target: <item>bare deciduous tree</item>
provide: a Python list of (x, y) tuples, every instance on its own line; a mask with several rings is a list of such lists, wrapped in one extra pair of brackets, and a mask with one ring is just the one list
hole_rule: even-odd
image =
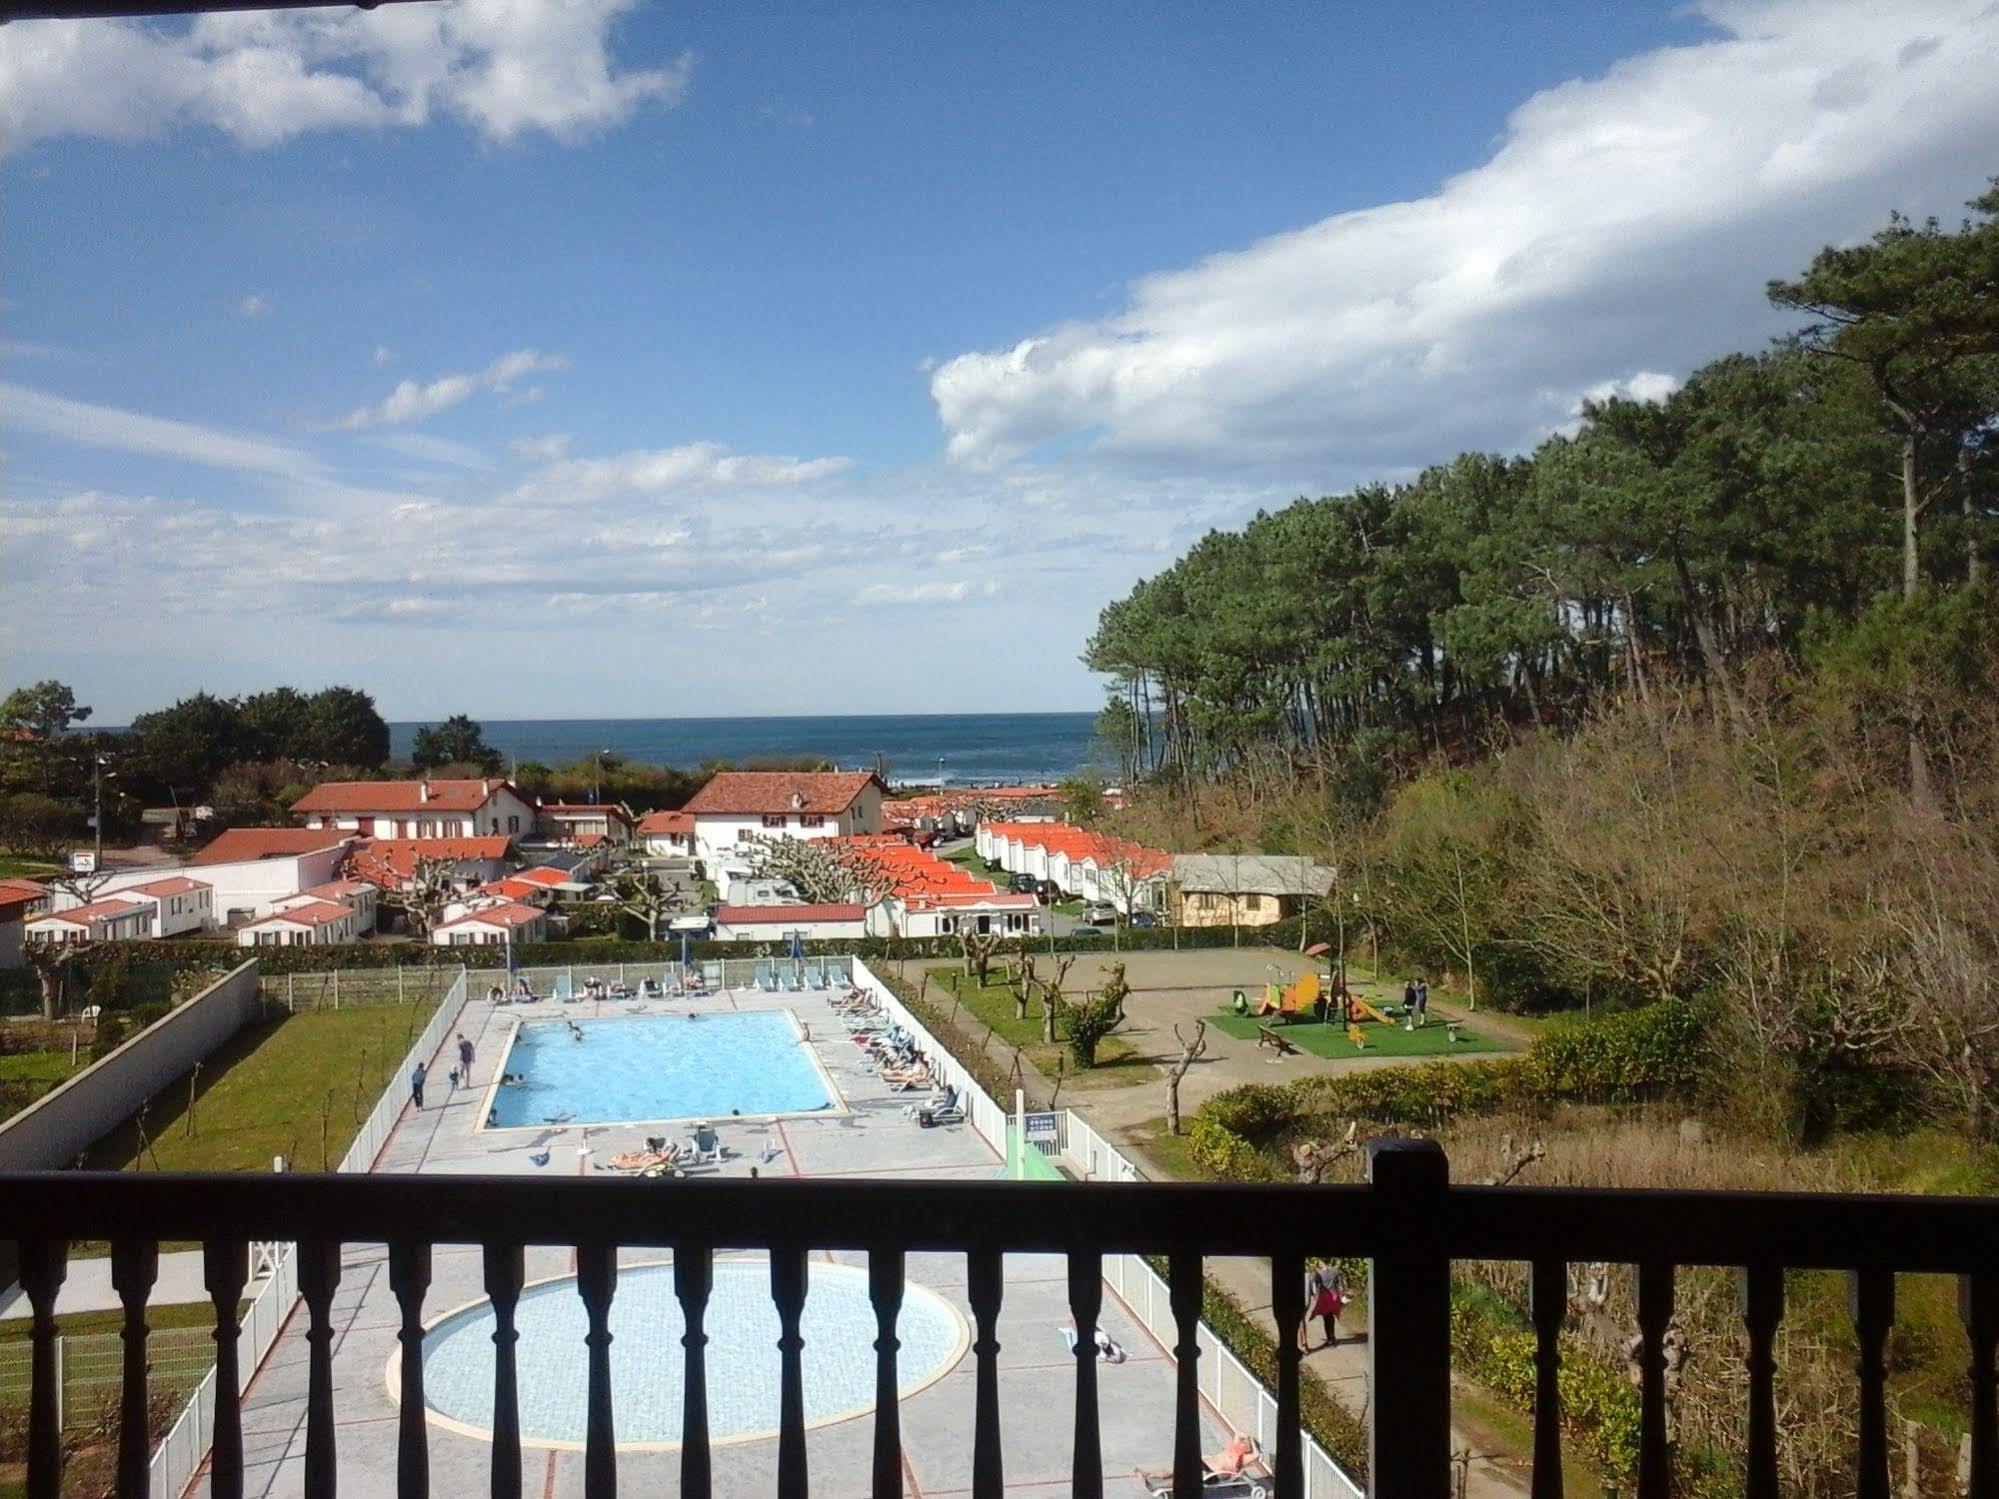
[(1188, 1070), (1206, 1051), (1206, 1021), (1196, 1018), (1192, 1036), (1184, 1035), (1177, 1023), (1173, 1027), (1176, 1040), (1180, 1043), (1181, 1053), (1167, 1073), (1167, 1100), (1166, 1113), (1168, 1133), (1177, 1137), (1182, 1132), (1179, 1093), (1181, 1082)]

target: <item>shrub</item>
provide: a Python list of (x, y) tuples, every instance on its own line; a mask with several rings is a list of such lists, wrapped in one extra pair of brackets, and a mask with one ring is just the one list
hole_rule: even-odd
[(93, 1060), (100, 1059), (114, 1050), (132, 1033), (132, 1026), (126, 1017), (118, 1015), (105, 1015), (99, 1019), (90, 1051)]

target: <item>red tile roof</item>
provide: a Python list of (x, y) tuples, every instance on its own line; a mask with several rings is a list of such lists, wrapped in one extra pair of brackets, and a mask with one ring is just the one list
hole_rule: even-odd
[(143, 902), (125, 900), (113, 896), (94, 902), (35, 918), (39, 920), (52, 919), (75, 925), (88, 926), (100, 920), (147, 910)]
[(259, 828), (230, 828), (189, 859), (189, 865), (197, 866), (297, 856), (335, 847), (356, 835), (334, 829)]
[(836, 815), (847, 810), (870, 784), (882, 784), (872, 772), (832, 773), (776, 772), (721, 772), (713, 776), (688, 802), (684, 810), (693, 815), (756, 815), (786, 813)]
[(318, 928), (330, 925), (355, 913), (347, 905), (311, 899), (275, 912), (267, 916), (245, 923), (246, 928), (278, 923), (293, 923)]
[(212, 886), (202, 882), (178, 876), (171, 876), (141, 884), (126, 887), (118, 893), (141, 893), (151, 896), (171, 896), (203, 890), (212, 890)]
[(717, 906), (714, 919), (718, 925), (740, 925), (833, 922), (841, 921), (858, 922), (865, 920), (866, 908), (857, 904), (812, 904), (757, 906)]
[(637, 831), (644, 835), (690, 834), (694, 829), (693, 815), (683, 810), (659, 810), (648, 813), (639, 821)]
[(547, 866), (539, 866), (514, 873), (510, 879), (548, 890), (571, 881), (571, 875), (567, 872)]
[(31, 905), (46, 901), (50, 898), (50, 891), (38, 882), (21, 878), (0, 878), (0, 911), (5, 911), (17, 905)]
[(512, 839), (508, 834), (421, 839), (373, 839), (356, 845), (352, 861), (355, 874), (379, 884), (385, 881), (375, 878), (379, 874), (398, 883), (413, 877), (418, 859), (446, 861), (450, 863), (505, 860), (512, 853)]
[(491, 882), (474, 893), (504, 897), (510, 901), (525, 902), (535, 898), (547, 898), (551, 891), (546, 885), (510, 876)]
[(307, 889), (301, 893), (337, 902), (344, 901), (353, 896), (375, 891), (379, 888), (373, 882), (357, 878), (341, 878)]
[(540, 908), (509, 902), (480, 908), (448, 921), (439, 923), (436, 930), (445, 930), (471, 924), (479, 924), (518, 928), (542, 919), (545, 914)]
[(430, 779), (370, 782), (331, 782), (321, 784), (296, 801), (290, 809), (295, 813), (349, 814), (372, 813), (471, 812), (481, 808), (502, 789), (520, 793), (502, 778), (478, 779)]

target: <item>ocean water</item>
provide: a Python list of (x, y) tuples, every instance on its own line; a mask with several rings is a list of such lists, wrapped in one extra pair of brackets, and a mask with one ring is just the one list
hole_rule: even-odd
[[(1094, 714), (1064, 713), (482, 721), (487, 741), (511, 759), (555, 765), (573, 763), (605, 748), (628, 760), (693, 768), (708, 760), (736, 761), (769, 756), (814, 756), (846, 768), (875, 767), (878, 758), (894, 781), (957, 784), (1025, 783), (1066, 778), (1089, 763)], [(392, 723), (392, 754), (407, 757), (418, 723)]]

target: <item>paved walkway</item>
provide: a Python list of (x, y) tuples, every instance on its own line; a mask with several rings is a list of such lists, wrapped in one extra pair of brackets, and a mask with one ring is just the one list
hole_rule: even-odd
[[(822, 995), (733, 993), (651, 1010), (792, 1009), (811, 1030), (810, 1044), (838, 1091), (838, 1107), (812, 1115), (719, 1121), (729, 1175), (993, 1179), (1001, 1161), (968, 1126), (923, 1129), (902, 1112), (906, 1099), (869, 1072)], [(497, 1007), (474, 1001), (464, 1022), (477, 1047), (472, 1088), (432, 1094), (427, 1110), (405, 1110), (375, 1170), (520, 1175), (588, 1172), (654, 1133), (685, 1133), (685, 1127), (636, 1124), (485, 1129), (489, 1087), (517, 1022), (605, 1017), (637, 1005)], [(1053, 1499), (1069, 1492), (1075, 1363), (1060, 1336), (1068, 1323), (1066, 1266), (1060, 1256), (1008, 1256), (999, 1332), (1001, 1405), (1009, 1495)], [(397, 1411), (393, 1377), (398, 1315), (380, 1245), (346, 1245), (335, 1307), (336, 1450), (342, 1491), (386, 1494), (395, 1488)], [(1127, 1363), (1099, 1370), (1105, 1494), (1143, 1499), (1137, 1471), (1170, 1463), (1175, 1384), (1168, 1355), (1114, 1296), (1106, 1296), (1102, 1324), (1131, 1353)], [(873, 1316), (817, 1331), (811, 1326), (823, 1264), (830, 1284), (864, 1256), (816, 1255), (807, 1331), (807, 1385), (824, 1375), (858, 1391), (857, 1405), (809, 1429), (806, 1443), (814, 1496), (859, 1499), (871, 1489)], [(717, 1424), (714, 1492), (723, 1499), (769, 1495), (775, 1484), (776, 1445), (764, 1399), (776, 1356), (760, 1338), (721, 1354), (728, 1321), (710, 1322), (710, 1412)], [(627, 1445), (627, 1421), (648, 1422), (678, 1411), (676, 1331), (642, 1310), (641, 1275), (623, 1274), (612, 1326), (643, 1377), (618, 1376), (619, 1476), (633, 1493), (671, 1492), (679, 1470), (677, 1450)], [(283, 1496), (302, 1494), (306, 1379), (303, 1315), (296, 1315), (247, 1391), (243, 1413), (249, 1494)], [(920, 1499), (969, 1493), (975, 1366), (962, 1350), (935, 1382), (903, 1391), (906, 1493)], [(582, 1459), (552, 1408), (581, 1387), (581, 1339), (528, 1338), (520, 1344), (527, 1490), (546, 1499), (582, 1494)], [(427, 1433), (433, 1489), (441, 1494), (484, 1492), (491, 1450), (483, 1429), (432, 1417)], [(481, 1253), (475, 1246), (437, 1246), (425, 1317), (441, 1320), (481, 1302)], [(947, 1306), (962, 1332), (967, 1307), (963, 1255), (909, 1254), (906, 1270), (913, 1302), (922, 1287)], [(461, 1355), (438, 1357), (433, 1346), (425, 1371), (433, 1398), (480, 1399), (488, 1388)], [(572, 1250), (538, 1246), (527, 1253), (529, 1281), (565, 1282), (575, 1269)], [(625, 1250), (619, 1262), (626, 1273), (670, 1259), (659, 1250)], [(662, 1222), (670, 1237), (674, 1187), (662, 1182)], [(1227, 1431), (1209, 1414), (1206, 1451), (1220, 1447)], [(840, 1309), (829, 1293), (824, 1315)]]
[[(1113, 963), (1124, 962), (1133, 988), (1128, 1026), (1117, 1033), (1160, 1067), (1178, 1057), (1175, 1022), (1190, 1034), (1192, 1020), (1212, 1016), (1236, 988), (1296, 977), (1314, 966), (1303, 954), (1247, 947), (1190, 951), (1091, 954), (1071, 971), (1065, 988), (1074, 993), (1100, 986)], [(1184, 1115), (1213, 1095), (1247, 1083), (1282, 1082), (1309, 1075), (1333, 1075), (1437, 1060), (1466, 1062), (1492, 1058), (1492, 1051), (1437, 1058), (1322, 1058), (1309, 1054), (1275, 1058), (1252, 1041), (1238, 1040), (1211, 1026), (1206, 1033), (1207, 1053), (1183, 1079), (1180, 1103)], [(1059, 1103), (1076, 1110), (1104, 1135), (1129, 1149), (1140, 1144), (1165, 1112), (1164, 1077), (1133, 1085), (1063, 1090)], [(1467, 1499), (1509, 1499), (1528, 1494), (1530, 1476), (1521, 1454), (1499, 1449), (1501, 1444), (1469, 1422), (1453, 1422), (1452, 1450), (1471, 1454), (1465, 1491)], [(1342, 1325), (1340, 1343), (1330, 1350), (1315, 1346), (1303, 1361), (1353, 1413), (1366, 1417), (1369, 1405), (1365, 1309), (1359, 1305)], [(1211, 1262), (1210, 1271), (1274, 1336), (1269, 1263), (1265, 1260), (1225, 1259)], [(1474, 1022), (1516, 1046), (1532, 1038), (1530, 1029), (1480, 1014)], [(1030, 1096), (1045, 1102), (1054, 1085), (1023, 1059)], [(987, 1039), (986, 1050), (1004, 1068), (1012, 1067), (1014, 1048), (995, 1035)], [(1438, 1020), (1466, 1018), (1458, 1007), (1432, 999)], [(1355, 983), (1362, 992), (1383, 986)]]
[[(57, 1316), (120, 1309), (122, 1304), (112, 1284), (110, 1258), (71, 1259), (55, 1307)], [(173, 1305), (200, 1303), (209, 1300), (203, 1281), (203, 1254), (199, 1251), (176, 1251), (159, 1255), (158, 1277), (149, 1296), (149, 1305)], [(25, 1292), (17, 1286), (0, 1292), (0, 1320), (29, 1318), (33, 1313)], [(245, 1295), (255, 1295), (254, 1284)]]

